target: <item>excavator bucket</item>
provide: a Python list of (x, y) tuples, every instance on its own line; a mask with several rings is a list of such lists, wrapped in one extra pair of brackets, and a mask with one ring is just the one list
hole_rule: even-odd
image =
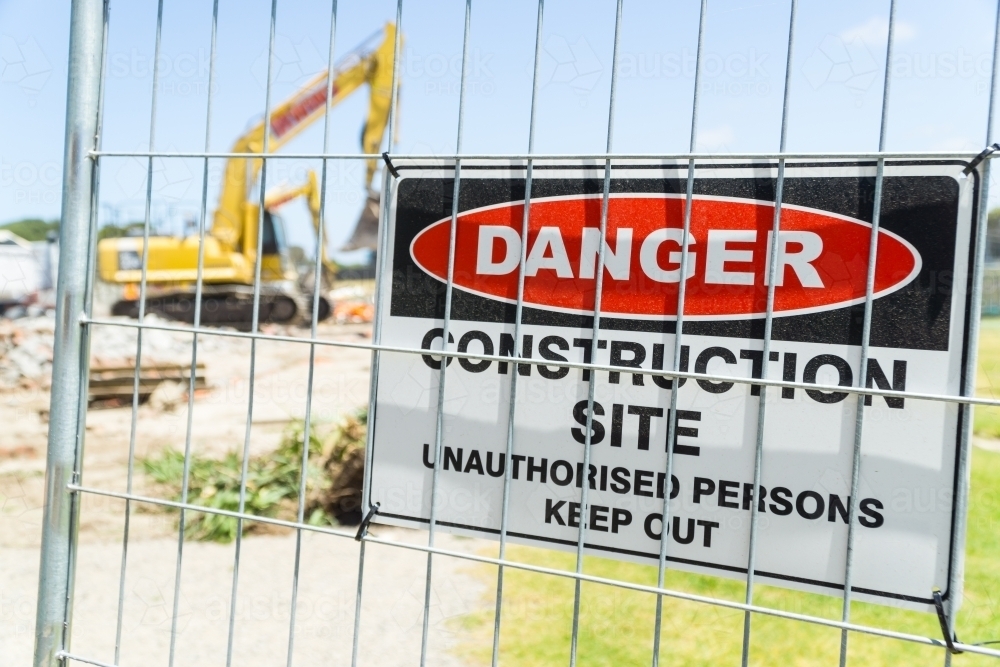
[(378, 242), (380, 203), (378, 192), (370, 192), (353, 233), (348, 241), (340, 250), (346, 251), (364, 249), (377, 250)]

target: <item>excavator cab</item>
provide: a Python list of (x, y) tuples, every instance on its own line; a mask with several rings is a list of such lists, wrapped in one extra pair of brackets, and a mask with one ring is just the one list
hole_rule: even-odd
[(266, 257), (270, 255), (278, 256), (283, 260), (283, 264), (288, 262), (288, 247), (285, 238), (284, 225), (280, 216), (265, 209), (262, 230), (262, 254)]
[(255, 279), (255, 269), (253, 259), (257, 253), (257, 229), (259, 223), (261, 236), (260, 243), (262, 256), (261, 269), (261, 281), (265, 283), (276, 283), (284, 281), (295, 281), (298, 276), (290, 260), (283, 219), (269, 206), (265, 205), (264, 215), (260, 218), (258, 205), (248, 205), (245, 212), (248, 219), (243, 239), (242, 255), (250, 260), (247, 264), (245, 273), (239, 281), (252, 285)]

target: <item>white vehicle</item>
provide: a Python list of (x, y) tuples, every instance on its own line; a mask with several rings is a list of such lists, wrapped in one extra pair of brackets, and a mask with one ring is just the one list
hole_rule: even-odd
[(27, 306), (36, 302), (41, 285), (42, 273), (41, 267), (31, 244), (8, 230), (0, 230), (0, 316), (11, 308)]

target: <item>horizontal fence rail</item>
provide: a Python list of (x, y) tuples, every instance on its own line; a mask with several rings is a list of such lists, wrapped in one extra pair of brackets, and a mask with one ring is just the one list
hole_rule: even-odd
[[(944, 159), (974, 160), (981, 154), (975, 151), (910, 151), (805, 152), (699, 153), (689, 152), (637, 153), (487, 153), (454, 154), (386, 153), (377, 154), (355, 153), (302, 153), (288, 152), (267, 154), (240, 152), (117, 151), (92, 151), (88, 154), (94, 158), (111, 157), (209, 158), (252, 158), (268, 160), (280, 159), (367, 160), (439, 160), (443, 161), (487, 160), (491, 161), (510, 160), (645, 160), (675, 160), (680, 161), (697, 160), (714, 161), (791, 159), (833, 161), (838, 160), (919, 159), (923, 160)], [(992, 153), (982, 156), (983, 159), (997, 159), (1000, 155)]]
[(429, 348), (416, 348), (331, 340), (327, 339), (246, 332), (205, 327), (191, 327), (160, 324), (139, 324), (127, 321), (104, 318), (85, 318), (85, 322), (93, 325), (165, 331), (179, 333), (296, 343), (352, 349), (399, 353), (422, 356), (491, 361), (532, 366), (544, 366), (694, 380), (731, 382), (741, 384), (793, 388), (880, 397), (907, 398), (963, 404), (1000, 407), (1000, 400), (969, 396), (938, 394), (880, 389), (875, 387), (860, 387), (848, 385), (837, 385), (714, 374), (579, 362), (550, 360), (516, 356), (496, 355)]

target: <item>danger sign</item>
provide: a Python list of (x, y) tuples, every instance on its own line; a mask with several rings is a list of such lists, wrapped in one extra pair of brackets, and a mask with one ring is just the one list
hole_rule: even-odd
[[(771, 246), (773, 203), (703, 195), (694, 207), (687, 243), (689, 254), (685, 315), (687, 319), (744, 319), (762, 315), (766, 308), (768, 252)], [(602, 315), (656, 320), (676, 313), (683, 227), (664, 227), (665, 221), (683, 222), (684, 194), (619, 194), (609, 202)], [(784, 315), (829, 310), (864, 300), (867, 273), (847, 271), (843, 258), (866, 257), (871, 227), (855, 219), (785, 204), (778, 245), (775, 312)], [(600, 235), (601, 193), (539, 200), (532, 205), (525, 268), (525, 304), (581, 314), (593, 313)], [(455, 271), (456, 285), (464, 291), (509, 302), (516, 302), (524, 202), (480, 209), (464, 214), (457, 238)], [(875, 295), (880, 297), (911, 282), (920, 269), (920, 258), (913, 246), (894, 233), (880, 231), (881, 263), (877, 264)], [(424, 229), (412, 240), (411, 257), (421, 270), (443, 280), (447, 278), (450, 217)]]
[[(442, 347), (464, 354), (532, 359), (532, 364), (472, 358), (448, 358), (436, 517), (440, 530), (496, 538), (500, 530), (504, 477), (510, 472), (509, 538), (529, 544), (575, 550), (581, 520), (588, 553), (656, 564), (661, 539), (667, 539), (668, 568), (745, 578), (753, 502), (760, 509), (756, 576), (774, 585), (841, 595), (845, 567), (857, 401), (831, 385), (958, 395), (965, 365), (972, 224), (980, 174), (963, 175), (961, 161), (908, 162), (885, 165), (868, 364), (860, 369), (862, 327), (875, 185), (875, 163), (787, 164), (780, 230), (772, 240), (776, 167), (772, 164), (713, 164), (697, 168), (689, 234), (683, 232), (687, 164), (631, 163), (614, 168), (608, 205), (597, 357), (591, 358), (604, 169), (570, 164), (535, 165), (527, 238), (523, 238), (525, 165), (511, 162), (463, 164), (448, 341), (443, 332), (453, 189), (451, 166), (425, 162), (400, 163), (392, 191), (381, 319), (383, 345), (427, 349), (427, 355), (382, 352), (377, 375), (370, 499), (381, 504), (378, 521), (421, 528), (429, 523), (438, 391)], [(927, 609), (934, 587), (947, 591), (949, 572), (962, 561), (951, 545), (962, 405), (893, 397), (868, 397), (865, 410), (855, 550), (854, 591), (862, 600)], [(718, 378), (759, 379), (767, 363), (767, 378), (827, 386), (821, 390), (786, 388), (768, 390), (760, 497), (752, 498), (759, 386)], [(716, 377), (678, 380), (633, 371), (672, 369), (682, 249), (688, 250), (680, 371)], [(762, 358), (770, 247), (777, 254), (772, 342), (768, 359)], [(588, 415), (589, 370), (553, 365), (561, 362), (592, 363), (622, 368), (597, 373), (593, 415)], [(513, 339), (521, 253), (525, 255), (521, 339)], [(512, 455), (507, 459), (510, 382), (518, 377)], [(678, 392), (675, 442), (667, 442), (673, 391)], [(592, 418), (590, 468), (583, 468), (588, 416)], [(671, 525), (660, 525), (665, 497), (671, 502)], [(674, 452), (673, 476), (665, 477), (669, 448)], [(587, 509), (580, 506), (583, 483), (589, 486)]]

